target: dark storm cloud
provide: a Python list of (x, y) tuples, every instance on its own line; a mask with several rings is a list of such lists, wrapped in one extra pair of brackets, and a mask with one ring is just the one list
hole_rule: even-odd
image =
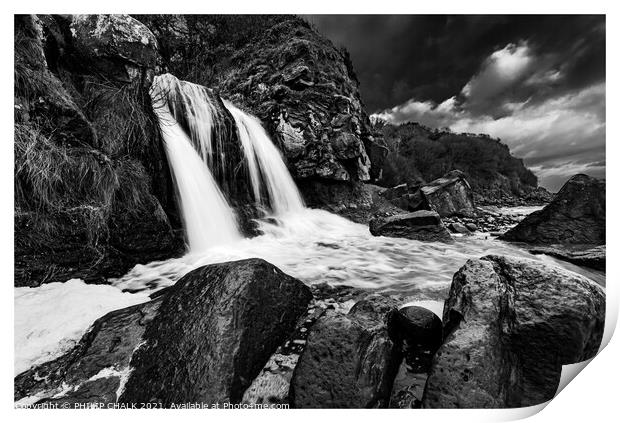
[(556, 191), (573, 173), (582, 172), (604, 178), (605, 171), (605, 18), (601, 16), (310, 16), (309, 20), (328, 38), (349, 50), (360, 82), (360, 91), (369, 111), (379, 118), (395, 123), (414, 121), (433, 127), (445, 127), (457, 132), (486, 133), (499, 138), (539, 176), (541, 185)]
[[(357, 15), (351, 16), (313, 15), (305, 17), (322, 33), (338, 45), (344, 46), (349, 50), (360, 82), (362, 95), (370, 112), (375, 112), (404, 102), (412, 98), (421, 101), (429, 100), (439, 103), (459, 93), (480, 67), (481, 63), (493, 53), (511, 44), (527, 43), (532, 55), (539, 59), (541, 68), (561, 70), (563, 77), (555, 92), (581, 88), (604, 79), (605, 41), (605, 17), (597, 16), (464, 16)], [(530, 88), (530, 92), (516, 90), (511, 93), (518, 99), (536, 92)]]

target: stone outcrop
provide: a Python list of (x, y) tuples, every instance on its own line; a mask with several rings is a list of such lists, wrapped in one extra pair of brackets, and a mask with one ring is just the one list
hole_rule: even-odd
[(385, 190), (381, 195), (395, 206), (407, 211), (434, 210), (442, 217), (464, 216), (471, 217), (475, 215), (475, 208), (472, 190), (463, 173), (457, 170), (453, 170), (441, 177), (426, 184), (417, 182), (401, 184)]
[(393, 381), (402, 358), (400, 340), (389, 328), (390, 322), (396, 312), (396, 304), (389, 299), (379, 296), (373, 296), (357, 303), (347, 315), (329, 311), (319, 318), (310, 331), (305, 349), (300, 357), (292, 378), (289, 393), (289, 402), (292, 407), (299, 408), (379, 408), (388, 406)]
[(545, 254), (577, 265), (591, 268), (597, 270), (606, 271), (606, 246), (603, 245), (583, 250), (580, 249), (574, 250), (561, 246), (552, 246), (548, 247), (544, 246), (529, 249), (529, 252), (533, 254)]
[(112, 15), (101, 14), (97, 15), (73, 15), (69, 27), (71, 35), (71, 42), (75, 49), (81, 56), (89, 58), (100, 71), (115, 78), (128, 82), (135, 78), (141, 76), (146, 70), (148, 84), (152, 78), (158, 55), (157, 42), (152, 32), (144, 25), (128, 15)]
[(550, 400), (556, 392), (560, 378), (562, 365), (579, 362), (593, 357), (597, 352), (602, 339), (605, 319), (605, 294), (602, 288), (588, 279), (570, 272), (529, 260), (497, 256), (488, 256), (478, 260), (470, 260), (455, 274), (445, 306), (443, 319), (445, 340), (435, 356), (423, 399), (423, 406), (427, 408), (494, 408), (531, 406)]
[(154, 68), (157, 51), (154, 37), (142, 23), (126, 15), (15, 15), (15, 286), (36, 286), (45, 282), (79, 278), (102, 283), (108, 277), (120, 276), (135, 264), (166, 258), (182, 253), (183, 245), (171, 181), (156, 119), (152, 110), (148, 89)]
[(74, 349), (62, 357), (18, 375), (15, 380), (15, 400), (32, 397), (42, 403), (55, 402), (77, 403), (92, 402), (117, 402), (132, 403), (157, 402), (168, 408), (172, 403), (203, 402), (240, 402), (243, 394), (276, 349), (294, 328), (299, 318), (304, 315), (312, 294), (303, 283), (285, 274), (270, 264), (258, 258), (205, 266), (188, 273), (173, 286), (160, 293), (150, 302), (110, 313), (97, 321)]
[(415, 184), (401, 184), (384, 190), (380, 195), (396, 207), (406, 211), (431, 210), (431, 206), (420, 189), (422, 184), (417, 183)]
[(452, 238), (442, 222), (438, 214), (433, 211), (421, 210), (415, 212), (384, 217), (375, 217), (370, 220), (369, 226), (371, 234), (378, 236), (398, 237), (422, 241), (439, 242), (451, 242)]
[(226, 99), (249, 111), (262, 121), (287, 160), (290, 171), (296, 180), (339, 185), (351, 188), (354, 181), (365, 181), (378, 173), (380, 165), (387, 151), (380, 134), (374, 132), (361, 102), (357, 79), (347, 52), (335, 47), (331, 42), (319, 34), (304, 20), (295, 16), (180, 16), (149, 15), (136, 17), (153, 30), (159, 42), (162, 55), (162, 67), (179, 78), (214, 88)]
[(503, 240), (525, 242), (535, 244), (589, 244), (599, 245), (605, 243), (605, 219), (605, 181), (582, 174), (578, 174), (570, 178), (547, 206), (529, 215), (516, 226), (502, 236)]
[(473, 216), (475, 209), (472, 191), (470, 186), (462, 172), (455, 170), (448, 173), (442, 177), (422, 186), (420, 191), (432, 210), (436, 211), (441, 217), (460, 216)]
[(448, 225), (448, 228), (451, 232), (466, 235), (471, 234), (471, 232), (469, 228), (465, 225), (461, 223), (457, 222), (453, 222)]
[(158, 313), (163, 297), (159, 296), (151, 301), (109, 313), (96, 321), (76, 346), (66, 354), (50, 362), (43, 364), (18, 375), (15, 379), (15, 401), (30, 397), (33, 402), (52, 403), (116, 402), (131, 371), (131, 360), (134, 352), (143, 340), (145, 329)]

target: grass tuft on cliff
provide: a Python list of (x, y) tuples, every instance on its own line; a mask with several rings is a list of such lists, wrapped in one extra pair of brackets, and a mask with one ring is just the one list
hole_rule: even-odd
[(129, 84), (100, 79), (88, 78), (84, 84), (83, 99), (83, 107), (86, 116), (100, 136), (97, 141), (97, 148), (109, 155), (116, 157), (125, 155), (138, 156), (145, 156), (152, 147), (154, 135), (158, 133), (157, 119), (152, 110), (150, 97), (145, 89), (141, 85), (141, 80)]
[(114, 192), (118, 187), (118, 178), (110, 159), (96, 150), (85, 148), (68, 148), (54, 144), (50, 139), (31, 127), (17, 123), (15, 127), (15, 163), (16, 201), (18, 205), (27, 205), (31, 208), (53, 210), (78, 204), (105, 207), (109, 206)]

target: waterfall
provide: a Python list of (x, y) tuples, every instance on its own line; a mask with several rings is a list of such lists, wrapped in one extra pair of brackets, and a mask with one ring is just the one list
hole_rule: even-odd
[(227, 162), (224, 151), (231, 146), (223, 131), (226, 109), (230, 112), (235, 124), (245, 165), (248, 171), (252, 193), (257, 204), (270, 206), (274, 216), (304, 210), (303, 200), (279, 152), (257, 118), (239, 109), (229, 102), (222, 99), (225, 109), (216, 103), (220, 101), (205, 87), (179, 80), (169, 73), (155, 77), (151, 90), (154, 109), (158, 117), (165, 143), (165, 148), (176, 188), (191, 252), (203, 251), (213, 246), (230, 242), (241, 238), (233, 211), (219, 187), (214, 175), (225, 178)]
[[(211, 116), (203, 120), (197, 119), (207, 107), (203, 104), (191, 109), (196, 111), (194, 116), (188, 120), (193, 133), (209, 136), (209, 143), (200, 143), (204, 148), (198, 152), (190, 139), (170, 111), (166, 90), (170, 88), (170, 78), (166, 75), (155, 77), (151, 91), (154, 109), (158, 117), (164, 140), (166, 153), (177, 191), (190, 250), (192, 252), (203, 251), (213, 246), (228, 243), (241, 238), (233, 211), (220, 190), (207, 165), (211, 156), (210, 142), (212, 121)], [(198, 102), (196, 97), (188, 96), (192, 100)]]
[[(186, 124), (189, 131), (189, 137), (202, 158), (212, 171), (216, 162), (221, 166), (225, 166), (225, 159), (223, 151), (223, 141), (219, 131), (213, 131), (220, 118), (220, 112), (214, 104), (208, 91), (205, 87), (178, 79), (170, 74), (164, 74), (156, 77), (156, 83), (160, 89), (158, 93), (167, 104), (175, 120)], [(219, 152), (219, 157), (214, 157), (215, 151)]]
[(242, 111), (229, 102), (224, 100), (225, 106), (233, 116), (246, 159), (254, 196), (257, 203), (263, 203), (262, 192), (262, 181), (264, 180), (269, 202), (273, 212), (277, 215), (292, 211), (298, 211), (304, 209), (304, 204), (300, 194), (280, 154), (279, 150), (275, 147), (267, 133), (257, 118)]

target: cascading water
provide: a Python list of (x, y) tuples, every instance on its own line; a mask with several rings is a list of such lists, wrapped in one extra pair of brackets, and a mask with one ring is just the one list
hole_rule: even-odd
[[(213, 177), (216, 167), (226, 174), (225, 143), (230, 140), (222, 139), (221, 131), (214, 130), (224, 117), (222, 109), (217, 107), (209, 91), (205, 87), (179, 80), (169, 73), (155, 77), (151, 94), (164, 136), (167, 154), (179, 194), (182, 212), (191, 252), (203, 251), (213, 246), (232, 241), (240, 238), (233, 212)], [(303, 200), (281, 156), (258, 119), (242, 111), (229, 102), (222, 102), (233, 118), (244, 157), (255, 201), (260, 205), (269, 205), (276, 216), (291, 212), (298, 212), (304, 209)]]
[(233, 116), (248, 165), (254, 195), (257, 203), (262, 203), (262, 181), (264, 181), (269, 198), (269, 203), (275, 215), (279, 215), (289, 212), (301, 211), (304, 207), (302, 198), (280, 154), (279, 150), (275, 147), (267, 133), (257, 118), (246, 113), (236, 107), (228, 101), (224, 101), (225, 106)]
[[(169, 75), (155, 77), (151, 91), (154, 109), (158, 117), (164, 140), (165, 149), (178, 193), (180, 205), (189, 244), (190, 252), (200, 252), (216, 245), (226, 244), (241, 238), (233, 211), (227, 202), (203, 159), (208, 158), (211, 151), (207, 146), (212, 144), (205, 142), (202, 159), (190, 139), (169, 110), (167, 91), (171, 87)], [(208, 119), (201, 121), (195, 117), (203, 115), (198, 106), (193, 119), (188, 120), (190, 125), (195, 128), (195, 133), (210, 135), (212, 120)], [(188, 96), (193, 101), (196, 97)]]
[[(174, 118), (177, 122), (183, 122), (187, 123), (188, 134), (195, 147), (209, 168), (213, 169), (215, 161), (220, 165), (225, 165), (225, 159), (222, 146), (224, 141), (213, 128), (221, 117), (218, 109), (214, 104), (207, 89), (202, 86), (188, 82), (182, 81), (170, 74), (164, 74), (156, 77), (154, 84), (161, 89), (157, 92), (168, 105)], [(219, 157), (214, 157), (215, 151), (219, 151)]]

